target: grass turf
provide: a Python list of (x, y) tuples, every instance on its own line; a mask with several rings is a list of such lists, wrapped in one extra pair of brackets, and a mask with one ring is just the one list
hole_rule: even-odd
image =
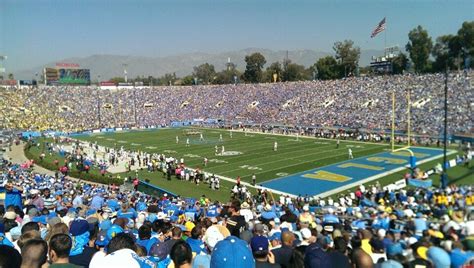
[[(375, 154), (389, 148), (387, 144), (377, 144), (348, 141), (341, 141), (337, 150), (335, 140), (316, 139), (301, 137), (297, 142), (295, 137), (275, 135), (249, 134), (234, 131), (231, 139), (229, 130), (184, 128), (175, 129), (161, 129), (153, 131), (140, 131), (96, 134), (77, 136), (79, 140), (94, 142), (104, 146), (118, 148), (122, 146), (128, 150), (138, 150), (153, 153), (162, 153), (179, 159), (184, 158), (186, 165), (193, 168), (200, 168), (207, 172), (232, 178), (241, 177), (243, 181), (250, 182), (253, 172), (257, 177), (257, 183), (283, 176), (347, 160), (347, 146), (352, 146), (354, 157), (358, 157)], [(203, 194), (214, 200), (227, 201), (233, 183), (221, 179), (221, 188), (218, 192), (210, 189), (207, 184), (195, 185), (189, 182), (178, 181), (174, 178), (168, 182), (161, 172), (150, 173), (145, 170), (141, 170), (137, 172), (141, 179), (149, 179), (151, 183), (182, 196), (198, 197)], [(466, 184), (474, 182), (474, 168), (459, 166), (449, 170), (450, 183)], [(381, 185), (386, 185), (403, 177), (405, 170), (379, 179)], [(218, 146), (218, 153), (223, 144), (226, 152), (237, 152), (241, 154), (227, 156), (215, 155), (215, 146)], [(421, 169), (432, 168), (440, 159), (420, 165)], [(204, 141), (201, 141), (199, 135), (188, 135), (187, 131), (197, 131), (203, 133)], [(57, 156), (46, 157), (45, 162), (51, 162), (61, 157)], [(135, 170), (130, 173), (117, 174), (123, 178), (127, 176), (134, 176)], [(274, 153), (273, 148), (274, 141), (278, 141), (278, 151)], [(203, 167), (204, 156), (208, 158), (209, 162), (207, 167)], [(433, 179), (436, 186), (439, 182), (439, 176), (435, 175)], [(190, 146), (186, 146), (186, 141), (189, 137)], [(220, 142), (220, 134), (224, 140)], [(180, 138), (176, 144), (176, 136)], [(452, 155), (449, 159), (456, 157)]]

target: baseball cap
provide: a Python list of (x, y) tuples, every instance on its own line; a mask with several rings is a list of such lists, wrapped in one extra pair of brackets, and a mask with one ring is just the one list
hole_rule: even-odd
[(230, 236), (216, 244), (212, 253), (210, 267), (213, 268), (251, 268), (255, 267), (255, 262), (251, 250), (246, 242), (234, 236)]
[(311, 236), (311, 231), (307, 228), (302, 228), (300, 231), (303, 238), (304, 239), (309, 239)]
[(46, 215), (41, 215), (43, 216), (37, 216), (32, 218), (32, 221), (35, 222), (40, 223), (46, 225), (47, 225), (47, 219)]
[(97, 239), (96, 238), (95, 244), (100, 247), (105, 247), (107, 244), (108, 243), (107, 238), (107, 230), (102, 230), (98, 232)]
[(6, 213), (5, 211), (4, 218), (5, 218), (9, 220), (15, 220), (17, 216), (15, 212), (13, 211), (7, 211)]
[(87, 221), (86, 220), (78, 219), (71, 222), (69, 231), (72, 236), (77, 236), (83, 234), (88, 231), (89, 231), (89, 225)]
[(281, 232), (274, 232), (272, 236), (269, 237), (269, 240), (272, 241), (276, 240), (281, 241)]
[(254, 236), (251, 240), (250, 242), (251, 248), (253, 252), (257, 252), (268, 251), (269, 243), (268, 239), (266, 237), (262, 236)]
[(186, 222), (184, 226), (185, 226), (185, 231), (189, 232), (193, 231), (192, 230), (195, 226), (195, 224), (193, 222), (189, 221), (187, 222)]
[(222, 240), (231, 235), (230, 234), (229, 230), (225, 227), (220, 225), (212, 225), (207, 229), (203, 238), (203, 240), (210, 248), (214, 248), (217, 243)]
[(433, 263), (435, 267), (450, 267), (451, 263), (451, 259), (449, 254), (444, 250), (442, 248), (436, 247), (430, 247), (427, 251), (427, 256)]
[(115, 237), (116, 234), (124, 232), (123, 231), (123, 229), (119, 226), (115, 224), (108, 229), (106, 234), (106, 238), (109, 242), (113, 237)]

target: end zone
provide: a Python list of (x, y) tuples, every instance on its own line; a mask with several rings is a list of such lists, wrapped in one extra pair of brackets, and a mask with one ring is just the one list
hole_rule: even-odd
[[(404, 170), (409, 164), (410, 153), (398, 150), (398, 152), (384, 152), (373, 155), (366, 156), (318, 168), (263, 182), (262, 186), (271, 190), (294, 196), (303, 195), (325, 197), (388, 175)], [(417, 165), (437, 159), (443, 156), (443, 150), (432, 148), (412, 147), (411, 149), (417, 158)], [(448, 151), (448, 154), (452, 154), (456, 151)]]

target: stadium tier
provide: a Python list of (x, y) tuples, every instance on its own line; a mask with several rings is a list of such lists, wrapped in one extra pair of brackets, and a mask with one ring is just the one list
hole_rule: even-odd
[[(443, 75), (431, 74), (418, 76), (367, 77), (330, 81), (210, 86), (140, 88), (105, 90), (82, 86), (49, 86), (34, 88), (0, 88), (0, 114), (3, 127), (16, 130), (2, 132), (2, 144), (6, 155), (0, 164), (0, 267), (40, 267), (51, 261), (51, 267), (210, 267), (214, 268), (293, 267), (460, 267), (474, 263), (474, 197), (471, 143), (460, 143), (459, 148), (449, 147), (448, 174), (456, 176), (446, 188), (434, 188), (432, 176), (440, 176), (442, 165), (433, 162), (442, 157), (442, 150), (433, 147), (443, 124)], [(469, 73), (455, 73), (450, 77), (449, 101), (449, 132), (470, 134), (473, 130), (472, 104), (474, 97)], [(408, 90), (411, 98), (411, 129), (431, 146), (409, 148), (404, 151), (390, 150), (387, 141), (390, 135), (379, 131), (390, 130), (393, 113), (397, 132), (407, 131)], [(189, 126), (131, 130), (130, 127), (171, 126), (173, 122), (195, 121), (200, 122), (208, 119), (253, 123), (236, 129)], [(263, 128), (259, 125), (312, 126), (317, 128)], [(395, 92), (395, 110), (392, 114), (392, 92)], [(45, 130), (55, 130), (60, 135), (46, 135)], [(365, 128), (368, 132), (351, 131)], [(36, 166), (49, 167), (47, 171)]]
[[(1, 102), (0, 113), (5, 128), (69, 131), (73, 132), (102, 127), (147, 126), (168, 125), (173, 121), (182, 121), (207, 118), (222, 119), (228, 122), (252, 122), (258, 124), (276, 124), (305, 126), (362, 128), (372, 130), (391, 130), (392, 92), (395, 92), (396, 99), (395, 114), (395, 130), (407, 131), (407, 92), (411, 94), (411, 131), (417, 134), (435, 136), (439, 135), (443, 125), (444, 76), (440, 74), (427, 74), (425, 75), (410, 75), (351, 78), (341, 80), (297, 82), (285, 83), (174, 87), (166, 87), (108, 90), (100, 90), (90, 87), (59, 86), (15, 89), (0, 89)], [(472, 71), (455, 73), (450, 76), (448, 100), (449, 104), (449, 133), (472, 133), (474, 129), (473, 115), (474, 91), (471, 84)]]

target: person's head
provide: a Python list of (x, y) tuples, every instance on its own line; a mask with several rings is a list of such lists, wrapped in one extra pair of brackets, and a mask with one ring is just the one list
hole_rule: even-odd
[(146, 240), (151, 238), (151, 230), (150, 226), (146, 225), (142, 225), (138, 230), (139, 239), (142, 240)]
[(48, 188), (47, 188), (43, 190), (43, 194), (45, 197), (49, 197), (51, 192), (50, 193), (50, 189)]
[(174, 227), (172, 230), (172, 239), (181, 239), (182, 233), (182, 231), (180, 227)]
[(231, 204), (229, 208), (229, 212), (234, 213), (236, 213), (240, 211), (241, 204), (239, 200), (234, 200), (236, 199), (232, 200)]
[(53, 236), (57, 234), (69, 234), (69, 230), (68, 226), (64, 223), (58, 223), (54, 225), (53, 225), (49, 231), (45, 239), (45, 240), (49, 241), (51, 238)]
[(170, 256), (176, 268), (185, 267), (191, 267), (192, 257), (192, 250), (188, 243), (182, 240), (176, 242), (171, 249), (170, 254)]
[(22, 267), (38, 268), (45, 264), (47, 260), (47, 255), (48, 247), (46, 241), (39, 239), (31, 239), (26, 242), (21, 249), (22, 253)]
[(0, 245), (0, 268), (18, 268), (20, 267), (22, 262), (22, 258), (20, 254), (17, 250), (10, 246), (4, 245)]
[(17, 244), (21, 250), (24, 245), (25, 245), (27, 241), (34, 239), (41, 239), (41, 235), (40, 235), (39, 231), (35, 230), (31, 230), (21, 234), (21, 235), (18, 240)]
[(264, 259), (267, 257), (268, 253), (269, 246), (269, 242), (267, 238), (263, 236), (255, 236), (251, 239), (250, 244), (252, 251), (252, 253), (256, 260), (257, 259)]
[(22, 226), (21, 231), (22, 235), (23, 234), (27, 232), (32, 230), (39, 231), (40, 229), (39, 224), (36, 222), (31, 222), (33, 221), (29, 222)]
[(372, 234), (369, 230), (363, 229), (359, 231), (359, 236), (360, 236), (362, 240), (368, 239), (369, 240), (371, 239), (373, 235)]
[(70, 236), (66, 234), (56, 234), (51, 237), (51, 238), (49, 242), (49, 254), (50, 260), (54, 263), (61, 259), (68, 259), (70, 251), (72, 247), (72, 240)]
[(200, 238), (203, 234), (203, 227), (199, 224), (197, 225), (192, 229), (191, 234), (191, 238), (196, 239), (200, 239)]
[(125, 233), (119, 233), (114, 236), (108, 245), (107, 251), (108, 255), (116, 251), (127, 248), (133, 250), (135, 249), (135, 244), (132, 238), (129, 234)]
[(8, 181), (5, 186), (6, 191), (12, 191), (13, 189), (13, 185), (12, 181)]
[(288, 246), (293, 246), (293, 243), (295, 240), (296, 239), (294, 234), (291, 232), (289, 231), (285, 231), (281, 233), (282, 244)]
[(334, 240), (334, 249), (340, 252), (341, 253), (345, 254), (347, 250), (347, 243), (343, 237), (336, 237)]

